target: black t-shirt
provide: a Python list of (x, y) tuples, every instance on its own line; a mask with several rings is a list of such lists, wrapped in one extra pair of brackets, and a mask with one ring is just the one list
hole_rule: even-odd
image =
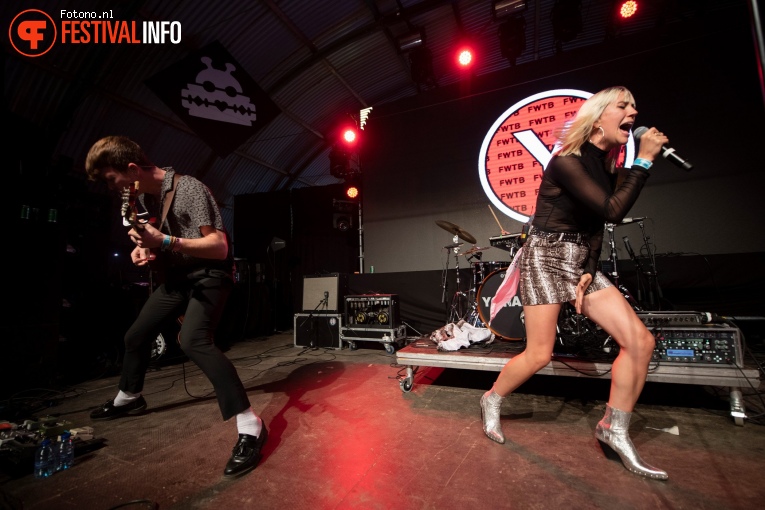
[(603, 242), (604, 222), (617, 223), (622, 220), (634, 204), (648, 177), (648, 172), (637, 167), (629, 171), (626, 177), (617, 188), (616, 182), (617, 174), (610, 173), (606, 167), (607, 153), (588, 142), (581, 147), (581, 155), (553, 156), (544, 173), (537, 200), (535, 215), (532, 224), (539, 229), (552, 232), (575, 232), (584, 233), (589, 236), (590, 255), (584, 267), (586, 273), (595, 274)]

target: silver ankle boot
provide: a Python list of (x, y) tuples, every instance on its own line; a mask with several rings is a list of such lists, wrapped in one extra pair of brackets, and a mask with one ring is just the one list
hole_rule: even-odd
[(669, 478), (667, 473), (644, 462), (639, 455), (630, 438), (628, 432), (629, 425), (632, 413), (622, 411), (607, 405), (604, 417), (596, 426), (595, 436), (602, 444), (611, 448), (620, 458), (624, 466), (633, 473), (655, 479), (665, 480)]
[(483, 424), (483, 429), (487, 437), (500, 444), (504, 444), (505, 438), (501, 430), (500, 417), (500, 410), (502, 402), (504, 398), (497, 394), (492, 388), (481, 397), (480, 402)]

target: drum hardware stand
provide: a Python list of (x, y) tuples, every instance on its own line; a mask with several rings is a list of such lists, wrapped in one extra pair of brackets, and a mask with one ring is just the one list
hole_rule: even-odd
[[(446, 249), (453, 249), (455, 254), (456, 284), (457, 288), (452, 300), (447, 319), (447, 323), (451, 322), (455, 323), (463, 319), (464, 315), (462, 299), (469, 299), (469, 296), (461, 291), (460, 284), (459, 261), (459, 248), (463, 243), (459, 242), (461, 239), (469, 243), (474, 244), (478, 241), (470, 234), (457, 225), (447, 221), (441, 220), (437, 220), (436, 224), (453, 235), (453, 244), (443, 247)], [(447, 258), (447, 264), (444, 273), (442, 301), (445, 302), (448, 274), (448, 255)]]
[(442, 284), (441, 283), (442, 292), (442, 296), (441, 303), (446, 303), (446, 296), (448, 288), (448, 275), (449, 259), (451, 251), (453, 250), (455, 254), (455, 259), (457, 266), (457, 279), (458, 291), (459, 289), (459, 261), (457, 255), (459, 248), (463, 243), (458, 242), (458, 237), (456, 234), (453, 239), (453, 244), (444, 247), (447, 251), (447, 255), (446, 268), (443, 273)]
[(452, 245), (444, 247), (448, 249), (451, 248), (455, 255), (456, 287), (456, 291), (452, 298), (447, 323), (456, 323), (463, 319), (465, 313), (463, 310), (462, 299), (469, 299), (468, 295), (461, 291), (461, 287), (459, 261), (459, 255), (458, 257), (459, 247), (464, 243), (458, 243), (459, 239), (458, 235), (454, 235)]
[(629, 240), (628, 236), (623, 236), (623, 241), (630, 258), (635, 265), (637, 278), (636, 277), (637, 284), (637, 288), (638, 302), (643, 303), (642, 290), (643, 284), (640, 276), (646, 276), (646, 273), (637, 257), (636, 257)]
[[(600, 350), (607, 354), (616, 353), (610, 344), (614, 339), (603, 330), (593, 321), (583, 314), (578, 314), (574, 306), (569, 303), (564, 303), (559, 314), (556, 327), (557, 335), (557, 341), (563, 349), (570, 348), (575, 342), (579, 341), (579, 349), (586, 347), (588, 343), (599, 342), (602, 340), (602, 345), (599, 345)], [(618, 344), (614, 347), (618, 348)]]

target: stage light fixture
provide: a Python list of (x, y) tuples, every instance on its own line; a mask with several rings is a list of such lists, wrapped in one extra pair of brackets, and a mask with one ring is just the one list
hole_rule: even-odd
[(520, 16), (515, 16), (503, 22), (500, 26), (498, 30), (500, 50), (502, 55), (508, 60), (511, 65), (515, 65), (517, 58), (525, 51), (526, 45), (525, 19)]
[(399, 52), (404, 53), (424, 45), (425, 39), (425, 34), (423, 29), (418, 29), (400, 36), (396, 39)]
[(438, 83), (434, 75), (432, 59), (432, 52), (424, 45), (414, 49), (409, 52), (409, 59), (411, 76), (416, 86), (418, 91), (433, 89), (438, 87)]
[(351, 199), (355, 199), (359, 197), (360, 192), (357, 186), (356, 186), (352, 184), (348, 186), (347, 186), (345, 191), (345, 195), (349, 198)]
[(284, 240), (277, 237), (273, 237), (271, 242), (270, 244), (270, 248), (273, 253), (282, 249), (286, 246), (286, 242)]
[(571, 41), (575, 39), (582, 29), (581, 0), (556, 0), (551, 13), (551, 19), (553, 27), (553, 33), (555, 41), (555, 47), (556, 53), (562, 52), (562, 43)]
[(493, 0), (492, 5), (492, 13), (495, 20), (514, 15), (521, 12), (525, 11), (527, 7), (527, 2), (524, 0)]
[(454, 54), (456, 64), (460, 70), (465, 71), (471, 70), (475, 65), (478, 57), (473, 41), (466, 39), (462, 39), (455, 46), (456, 50)]
[(335, 144), (330, 151), (329, 155), (330, 165), (330, 175), (339, 179), (343, 179), (351, 173), (350, 162), (350, 156), (347, 151), (342, 150)]
[(470, 67), (473, 62), (473, 53), (471, 49), (467, 47), (463, 47), (458, 50), (457, 56), (457, 60), (460, 66), (464, 68)]
[(333, 199), (333, 228), (345, 232), (353, 228), (354, 224), (353, 218), (358, 214), (358, 206), (357, 201)]
[(635, 15), (638, 9), (638, 2), (633, 0), (628, 0), (630, 1), (625, 1), (620, 4), (618, 9), (619, 15), (622, 19), (627, 19)]
[(355, 143), (357, 139), (357, 131), (353, 128), (345, 128), (342, 134), (342, 138), (346, 143), (350, 145)]

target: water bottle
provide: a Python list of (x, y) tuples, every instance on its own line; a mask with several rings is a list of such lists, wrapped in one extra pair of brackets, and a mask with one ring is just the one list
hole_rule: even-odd
[(74, 449), (70, 431), (64, 431), (61, 435), (61, 441), (56, 445), (58, 446), (56, 472), (67, 469), (72, 466), (74, 459)]
[(55, 457), (54, 450), (50, 440), (51, 439), (45, 438), (38, 447), (35, 453), (34, 466), (34, 478), (44, 478), (48, 477), (54, 473), (56, 467), (54, 463)]

